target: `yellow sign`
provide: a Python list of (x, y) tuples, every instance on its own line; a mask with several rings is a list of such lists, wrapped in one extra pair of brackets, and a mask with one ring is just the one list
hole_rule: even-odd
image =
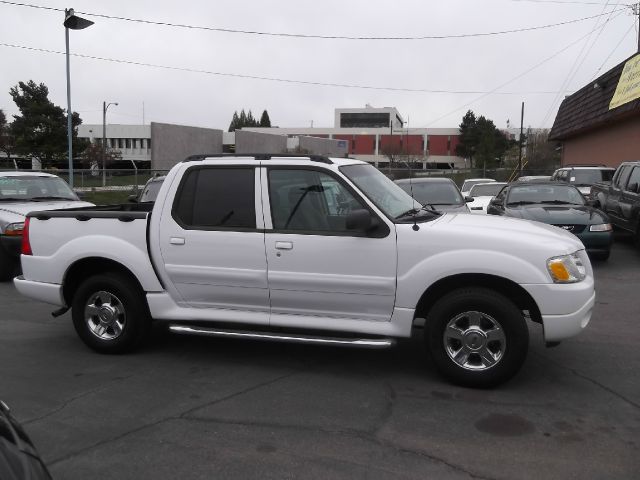
[(613, 109), (636, 99), (640, 98), (640, 54), (627, 61), (621, 75), (615, 92), (610, 103), (609, 110)]

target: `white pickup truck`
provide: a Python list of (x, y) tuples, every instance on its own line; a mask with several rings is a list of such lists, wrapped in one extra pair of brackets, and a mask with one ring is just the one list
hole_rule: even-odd
[(169, 171), (154, 204), (135, 204), (49, 212), (31, 212), (25, 225), (22, 249), (23, 275), (14, 280), (21, 294), (59, 306), (56, 316), (71, 308), (74, 327), (85, 344), (100, 352), (113, 353), (131, 350), (146, 337), (151, 321), (165, 321), (172, 332), (218, 336), (375, 347), (385, 347), (424, 328), (424, 338), (439, 371), (451, 381), (470, 386), (484, 387), (499, 384), (514, 375), (525, 361), (529, 340), (527, 321), (542, 323), (546, 342), (552, 344), (577, 334), (588, 325), (595, 299), (593, 272), (583, 246), (576, 237), (558, 228), (528, 221), (499, 217), (441, 213), (422, 206), (370, 164), (350, 159), (274, 155), (192, 156)]

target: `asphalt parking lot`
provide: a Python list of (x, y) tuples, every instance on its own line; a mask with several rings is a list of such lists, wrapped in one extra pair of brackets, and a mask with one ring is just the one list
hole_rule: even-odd
[(102, 356), (87, 349), (76, 336), (68, 315), (53, 320), (50, 307), (19, 296), (11, 284), (0, 284), (0, 397), (8, 403), (33, 439), (56, 479), (348, 478), (523, 479), (640, 479), (640, 333), (639, 324), (640, 254), (626, 237), (618, 237), (609, 261), (595, 264), (598, 299), (590, 327), (580, 336), (549, 350), (543, 346), (540, 326), (531, 326), (531, 352), (523, 369), (515, 379), (495, 390), (470, 390), (449, 385), (438, 376), (418, 340), (406, 341), (387, 352), (173, 336), (157, 331), (152, 344), (139, 353), (125, 356)]

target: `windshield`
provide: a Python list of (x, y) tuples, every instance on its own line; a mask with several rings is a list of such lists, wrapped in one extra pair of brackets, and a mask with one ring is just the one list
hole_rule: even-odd
[(411, 209), (420, 207), (415, 201), (396, 184), (372, 165), (359, 164), (340, 167), (340, 171), (350, 180), (381, 210), (390, 218), (394, 218)]
[(484, 196), (493, 196), (497, 195), (500, 191), (506, 184), (504, 183), (496, 183), (498, 182), (490, 184), (478, 184), (473, 186), (470, 191), (469, 195), (473, 197)]
[(461, 205), (465, 203), (463, 198), (455, 184), (449, 181), (435, 181), (423, 182), (418, 181), (411, 183), (403, 183), (398, 185), (410, 196), (412, 192), (414, 198), (423, 205), (429, 204), (432, 205)]
[(507, 204), (546, 203), (561, 203), (581, 205), (585, 204), (584, 199), (580, 192), (574, 187), (566, 185), (550, 185), (536, 185), (512, 187), (508, 195)]
[(574, 169), (571, 173), (570, 182), (579, 185), (590, 185), (602, 181), (611, 181), (614, 171), (615, 170), (587, 169)]
[(465, 180), (463, 184), (461, 190), (466, 192), (470, 190), (473, 186), (477, 184), (491, 182), (495, 180), (489, 179), (477, 179), (475, 180)]
[(164, 180), (164, 178), (160, 180), (155, 180), (148, 183), (145, 187), (140, 196), (139, 202), (154, 202), (156, 199), (161, 186)]
[(53, 177), (33, 175), (34, 176), (0, 176), (0, 201), (27, 201), (50, 200), (78, 200), (78, 198), (65, 181), (58, 177)]

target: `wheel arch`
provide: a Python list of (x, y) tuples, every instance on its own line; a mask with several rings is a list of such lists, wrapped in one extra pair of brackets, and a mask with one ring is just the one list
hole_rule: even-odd
[(459, 288), (478, 287), (491, 289), (503, 295), (515, 303), (518, 308), (523, 311), (527, 311), (531, 320), (537, 323), (542, 323), (542, 318), (538, 306), (533, 298), (522, 286), (511, 280), (496, 275), (475, 273), (473, 274), (457, 274), (446, 277), (439, 280), (426, 289), (421, 296), (416, 307), (416, 318), (427, 318), (429, 312), (436, 302), (444, 295)]
[(63, 297), (67, 305), (71, 305), (74, 295), (82, 281), (94, 275), (101, 273), (119, 273), (131, 279), (139, 289), (140, 292), (145, 292), (138, 279), (129, 268), (114, 260), (102, 257), (87, 257), (75, 262), (69, 267), (65, 273), (63, 281)]

